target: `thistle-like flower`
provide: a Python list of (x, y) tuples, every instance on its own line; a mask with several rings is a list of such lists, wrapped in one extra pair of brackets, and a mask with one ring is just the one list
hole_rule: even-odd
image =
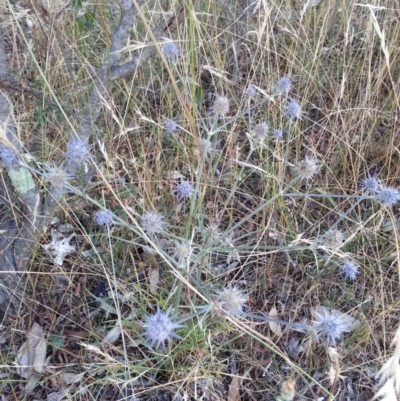
[(291, 90), (292, 82), (291, 78), (290, 76), (286, 76), (281, 78), (276, 82), (275, 87), (275, 93), (278, 95), (284, 94), (289, 92)]
[(312, 313), (315, 320), (313, 322), (313, 326), (317, 332), (317, 337), (326, 336), (328, 345), (331, 343), (336, 347), (336, 340), (340, 339), (344, 333), (350, 332), (359, 325), (359, 321), (358, 321), (350, 316), (342, 313), (342, 312), (333, 309), (330, 311), (323, 306), (318, 306), (312, 309)]
[(205, 157), (209, 155), (210, 155), (213, 150), (213, 146), (210, 140), (209, 140), (205, 138), (201, 138), (199, 142), (200, 150), (201, 154)]
[(181, 181), (181, 182), (177, 184), (175, 189), (174, 191), (180, 199), (186, 199), (190, 198), (193, 194), (193, 188), (192, 184), (188, 181)]
[(163, 229), (164, 224), (165, 224), (163, 215), (155, 210), (152, 210), (147, 212), (141, 216), (142, 227), (144, 231), (145, 231), (149, 234), (153, 235), (154, 234), (160, 233)]
[(265, 141), (268, 135), (268, 124), (264, 122), (257, 124), (252, 130), (252, 134), (255, 139), (262, 143)]
[(273, 136), (277, 139), (281, 139), (283, 138), (283, 134), (282, 130), (278, 129), (274, 129), (273, 132)]
[(192, 248), (188, 242), (186, 241), (176, 241), (174, 247), (172, 248), (173, 254), (173, 256), (178, 262), (180, 264), (188, 260), (190, 257), (192, 253)]
[(345, 258), (343, 262), (339, 267), (343, 275), (348, 278), (354, 281), (359, 273), (359, 265), (347, 258)]
[(178, 315), (178, 313), (168, 317), (172, 309), (171, 305), (165, 313), (161, 311), (159, 305), (157, 305), (157, 312), (152, 315), (150, 314), (146, 316), (146, 322), (142, 325), (146, 329), (144, 335), (152, 348), (155, 343), (158, 348), (161, 344), (165, 350), (165, 340), (171, 340), (172, 338), (181, 339), (181, 337), (174, 332), (174, 330), (185, 326), (173, 321)]
[(172, 134), (174, 132), (178, 129), (178, 126), (176, 122), (170, 119), (166, 118), (165, 119), (165, 129), (168, 133)]
[(73, 175), (69, 174), (62, 166), (57, 166), (53, 164), (47, 164), (46, 167), (47, 172), (43, 174), (44, 178), (59, 191), (62, 192), (69, 183), (73, 179)]
[(301, 115), (303, 114), (300, 104), (295, 100), (293, 99), (289, 99), (285, 107), (285, 113), (289, 119), (293, 120), (297, 119), (301, 119)]
[(310, 179), (318, 172), (319, 166), (317, 160), (314, 158), (309, 158), (306, 156), (303, 160), (299, 162), (297, 166), (293, 169), (298, 175), (301, 179), (306, 179), (306, 180)]
[(327, 231), (324, 236), (324, 244), (327, 248), (335, 250), (335, 249), (339, 249), (342, 245), (344, 241), (345, 238), (343, 233), (339, 230), (335, 229), (330, 229), (332, 230)]
[(250, 84), (247, 89), (247, 96), (250, 97), (250, 98), (255, 96), (257, 92), (256, 91), (255, 87), (251, 84)]
[(216, 115), (221, 116), (225, 116), (229, 111), (230, 104), (229, 103), (229, 99), (225, 96), (218, 96), (215, 100), (213, 106), (213, 111)]
[(104, 210), (97, 211), (95, 214), (95, 220), (99, 225), (103, 225), (107, 227), (111, 226), (113, 223), (114, 214), (109, 210), (107, 209), (102, 209)]
[(182, 54), (182, 52), (176, 44), (172, 41), (168, 41), (163, 45), (162, 50), (164, 55), (167, 60), (168, 61), (174, 64), (176, 62), (176, 58)]
[(90, 146), (86, 140), (82, 140), (76, 137), (75, 137), (70, 140), (70, 141), (67, 146), (66, 157), (76, 162), (82, 162), (87, 161), (90, 156), (91, 144)]
[(242, 314), (245, 304), (248, 300), (248, 296), (241, 291), (237, 286), (229, 286), (222, 291), (218, 292), (218, 296), (217, 300), (222, 309), (225, 310), (228, 315), (234, 316)]
[(378, 178), (375, 176), (367, 175), (369, 176), (361, 180), (362, 189), (367, 192), (370, 193), (376, 193), (379, 188), (380, 184)]
[(205, 229), (205, 233), (207, 237), (207, 240), (213, 241), (219, 238), (221, 234), (220, 230), (219, 229), (219, 225), (215, 223), (211, 224), (209, 224)]
[(400, 194), (399, 190), (393, 187), (386, 187), (382, 186), (375, 191), (376, 195), (375, 198), (379, 201), (385, 206), (390, 206), (396, 203), (400, 200)]
[(11, 166), (12, 163), (16, 160), (17, 156), (15, 152), (9, 147), (2, 145), (0, 147), (0, 158), (3, 163), (5, 167)]

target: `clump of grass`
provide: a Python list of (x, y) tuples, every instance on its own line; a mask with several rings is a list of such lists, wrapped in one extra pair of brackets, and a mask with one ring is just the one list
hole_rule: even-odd
[[(31, 287), (26, 286), (26, 301), (21, 316), (39, 316), (48, 335), (66, 336), (67, 341), (49, 357), (77, 365), (82, 376), (74, 391), (95, 395), (108, 386), (119, 389), (124, 396), (153, 399), (159, 387), (176, 397), (210, 400), (225, 399), (232, 375), (243, 377), (242, 391), (264, 398), (269, 391), (280, 400), (290, 400), (297, 394), (317, 398), (311, 380), (327, 394), (331, 393), (324, 377), (325, 350), (330, 344), (339, 347), (352, 383), (337, 375), (334, 386), (344, 392), (351, 384), (353, 393), (361, 394), (364, 383), (359, 377), (353, 355), (364, 355), (363, 365), (373, 367), (398, 298), (398, 240), (397, 236), (399, 191), (396, 145), (396, 85), (380, 54), (379, 39), (365, 22), (370, 10), (347, 4), (340, 14), (325, 2), (304, 11), (300, 7), (273, 1), (267, 10), (254, 10), (251, 17), (237, 5), (222, 15), (219, 2), (202, 1), (189, 7), (181, 26), (158, 42), (160, 53), (132, 77), (114, 83), (102, 99), (103, 110), (91, 140), (67, 137), (64, 119), (50, 113), (37, 125), (33, 111), (27, 118), (31, 137), (39, 143), (26, 162), (37, 175), (37, 182), (58, 187), (60, 206), (52, 229), (67, 230), (73, 251), (56, 264), (39, 254), (32, 259)], [(58, 28), (65, 43), (55, 37), (52, 51), (60, 72), (56, 75), (41, 62), (30, 74), (38, 79), (43, 75), (59, 100), (70, 98), (75, 107), (82, 107), (93, 71), (87, 64), (97, 65), (103, 58), (115, 20), (111, 5), (97, 5), (93, 27), (83, 34), (74, 13), (61, 14)], [(381, 368), (381, 389), (375, 397), (385, 399), (399, 391), (396, 378), (397, 345), (394, 356)], [(146, 24), (141, 19), (122, 55), (128, 59), (150, 45), (144, 41)], [(387, 24), (387, 39), (393, 47), (400, 35), (385, 10), (378, 10), (382, 24)], [(4, 166), (15, 161), (16, 154), (0, 146), (0, 157)], [(74, 176), (59, 162), (62, 158), (80, 167)], [(156, 6), (142, 15), (163, 18), (166, 11)], [(17, 349), (23, 345), (23, 336), (10, 339)], [(50, 385), (52, 376), (42, 376), (43, 383)], [(82, 337), (81, 343), (71, 340), (76, 332)], [(389, 139), (392, 146), (377, 147)], [(29, 98), (31, 111), (38, 107)], [(61, 290), (55, 293), (53, 279)]]

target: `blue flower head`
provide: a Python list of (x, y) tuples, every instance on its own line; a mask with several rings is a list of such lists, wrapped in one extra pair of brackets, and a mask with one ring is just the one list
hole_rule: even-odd
[(183, 53), (173, 41), (168, 41), (163, 45), (162, 50), (163, 53), (168, 62), (175, 63), (176, 61), (176, 57), (180, 56)]
[(289, 119), (293, 120), (298, 119), (300, 119), (303, 113), (300, 105), (296, 100), (291, 98), (292, 99), (289, 99), (285, 107), (285, 113)]
[(182, 338), (174, 332), (175, 329), (185, 327), (177, 322), (172, 321), (178, 316), (178, 313), (168, 317), (172, 309), (171, 305), (165, 313), (161, 311), (159, 305), (157, 305), (157, 312), (154, 314), (150, 314), (146, 316), (146, 322), (142, 325), (146, 329), (144, 335), (152, 348), (155, 344), (158, 348), (161, 344), (165, 350), (165, 341), (170, 340), (173, 338), (178, 339)]
[(361, 180), (361, 184), (364, 191), (371, 193), (376, 193), (379, 188), (380, 184), (378, 178), (375, 176), (367, 175), (369, 176)]
[(187, 199), (191, 197), (193, 193), (193, 189), (192, 184), (188, 181), (180, 181), (182, 182), (178, 183), (174, 192), (177, 194), (178, 198), (179, 198)]
[(82, 140), (76, 137), (75, 137), (70, 140), (70, 141), (67, 146), (66, 156), (73, 161), (78, 162), (82, 162), (87, 161), (90, 156), (91, 144), (90, 146), (86, 140)]
[(113, 221), (114, 215), (111, 211), (107, 209), (102, 209), (104, 210), (97, 211), (95, 214), (95, 220), (99, 225), (103, 225), (107, 227), (108, 227), (113, 224)]
[(292, 84), (292, 81), (290, 76), (285, 76), (278, 80), (275, 86), (275, 93), (278, 95), (284, 94), (289, 92), (291, 88)]
[(273, 132), (273, 136), (277, 139), (282, 139), (283, 135), (283, 134), (282, 130), (278, 129), (274, 129)]
[(324, 336), (327, 338), (327, 342), (328, 346), (331, 342), (336, 347), (336, 341), (340, 339), (344, 333), (350, 332), (360, 323), (355, 319), (350, 316), (339, 311), (333, 309), (330, 311), (323, 306), (318, 306), (312, 309), (312, 313), (315, 320), (313, 322), (313, 326), (316, 331), (318, 337)]
[(250, 97), (250, 98), (255, 96), (257, 92), (255, 88), (252, 84), (250, 84), (247, 89), (247, 96)]
[(342, 272), (344, 276), (354, 281), (359, 273), (359, 265), (347, 258), (345, 258), (343, 262), (339, 267)]
[(386, 187), (382, 186), (375, 191), (376, 195), (375, 198), (379, 201), (385, 206), (390, 206), (396, 203), (400, 200), (400, 194), (399, 190), (393, 187)]
[(174, 121), (168, 118), (165, 118), (165, 129), (168, 133), (172, 134), (174, 132), (178, 129), (178, 124)]
[(17, 156), (15, 152), (9, 147), (7, 146), (1, 145), (0, 150), (0, 158), (4, 165), (7, 167), (11, 166), (14, 161), (16, 160)]

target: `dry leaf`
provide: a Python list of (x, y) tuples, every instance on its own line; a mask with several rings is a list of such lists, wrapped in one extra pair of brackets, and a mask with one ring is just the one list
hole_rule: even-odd
[(240, 396), (240, 389), (241, 381), (240, 377), (236, 376), (233, 376), (229, 388), (227, 400), (230, 401), (240, 401), (241, 397)]
[(171, 171), (166, 171), (164, 175), (166, 179), (174, 180), (183, 179), (184, 177), (179, 171), (173, 170)]
[(159, 272), (158, 268), (156, 269), (154, 269), (150, 268), (148, 274), (150, 286), (150, 292), (154, 294), (157, 292), (158, 285), (159, 281)]
[[(278, 336), (281, 336), (282, 334), (282, 329), (280, 324), (275, 322), (270, 321), (269, 324), (269, 326), (272, 332)], [(274, 305), (274, 307), (272, 307), (268, 315), (271, 319), (279, 319), (279, 316), (277, 310)]]
[(103, 340), (102, 342), (104, 343), (108, 343), (112, 344), (117, 341), (121, 333), (121, 328), (119, 324), (119, 322), (117, 322), (114, 328), (109, 331), (106, 336)]
[(40, 324), (34, 323), (31, 328), (27, 336), (27, 340), (22, 345), (18, 351), (15, 361), (17, 368), (17, 373), (22, 377), (28, 379), (35, 376), (34, 368), (39, 369), (38, 373), (44, 372), (45, 356), (47, 349), (47, 343), (44, 337), (44, 332)]
[(78, 373), (79, 374), (73, 373), (63, 372), (58, 375), (58, 376), (64, 384), (69, 385), (73, 384), (81, 380), (85, 373), (86, 372)]
[(35, 349), (34, 362), (33, 367), (34, 365), (34, 370), (38, 373), (45, 373), (46, 360), (47, 346), (47, 340), (43, 337), (38, 343)]

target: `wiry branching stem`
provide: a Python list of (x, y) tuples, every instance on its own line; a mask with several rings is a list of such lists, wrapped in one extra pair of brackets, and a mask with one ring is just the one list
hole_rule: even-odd
[[(26, 168), (21, 161), (21, 154), (23, 145), (19, 140), (15, 127), (11, 102), (6, 92), (10, 87), (4, 84), (0, 88), (0, 158), (7, 174), (2, 174), (0, 184), (0, 206), (2, 215), (7, 217), (0, 221), (0, 311), (5, 311), (9, 305), (18, 306), (18, 297), (13, 299), (12, 294), (16, 292), (21, 277), (19, 272), (26, 270), (28, 263), (31, 258), (32, 252), (43, 229), (50, 221), (58, 204), (60, 197), (60, 191), (52, 186), (46, 196), (42, 194), (33, 177), (30, 169)], [(132, 73), (142, 66), (156, 51), (153, 43), (143, 49), (137, 57), (120, 65), (121, 51), (127, 43), (136, 18), (137, 11), (131, 0), (118, 0), (121, 12), (119, 24), (111, 39), (108, 53), (104, 56), (105, 60), (101, 69), (94, 80), (93, 87), (89, 100), (80, 117), (79, 125), (75, 131), (71, 131), (71, 138), (75, 136), (84, 141), (90, 141), (94, 132), (94, 125), (100, 114), (103, 102), (108, 96), (108, 88), (111, 81), (121, 78)], [(0, 80), (6, 83), (8, 76), (3, 33), (0, 29)], [(156, 27), (152, 33), (153, 37), (160, 38), (175, 20), (175, 13), (170, 19)], [(65, 170), (70, 174), (74, 174), (79, 166), (67, 158), (63, 163)], [(144, 2), (136, 2), (137, 6)]]

